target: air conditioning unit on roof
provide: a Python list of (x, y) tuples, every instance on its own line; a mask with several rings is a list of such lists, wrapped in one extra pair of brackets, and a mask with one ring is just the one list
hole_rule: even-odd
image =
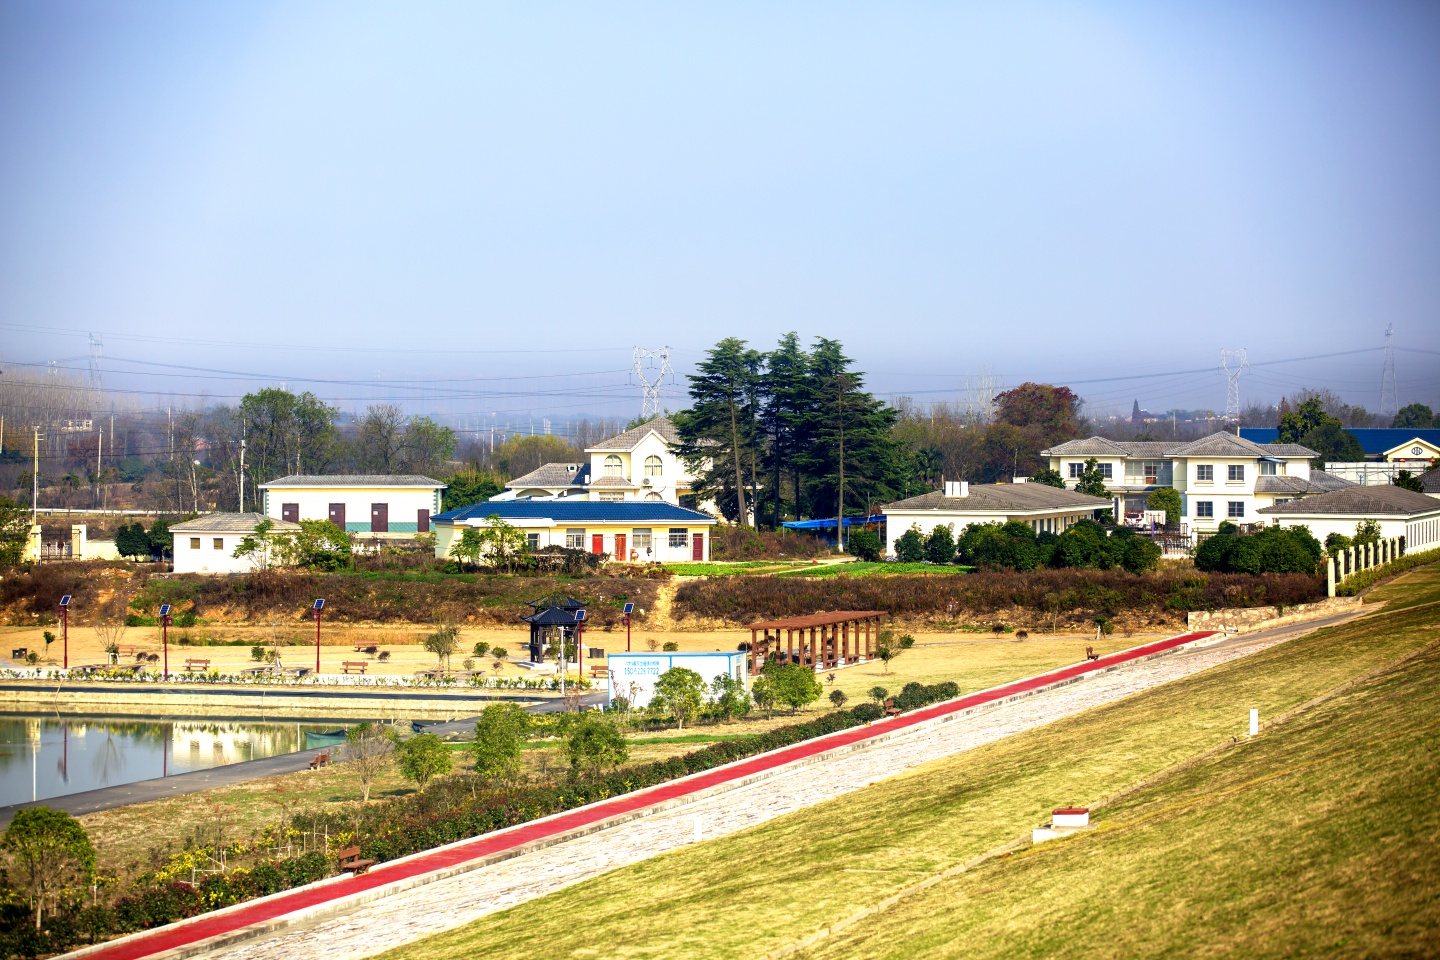
[(645, 487), (650, 487), (654, 483), (650, 477), (646, 477), (641, 480), (641, 485)]

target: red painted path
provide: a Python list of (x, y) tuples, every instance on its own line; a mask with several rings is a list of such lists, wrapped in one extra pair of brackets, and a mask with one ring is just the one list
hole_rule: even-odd
[(301, 910), (501, 852), (752, 775), (838, 748), (934, 719), (1177, 648), (1213, 635), (1215, 631), (1201, 631), (1169, 638), (976, 693), (732, 763), (727, 766), (593, 804), (535, 822), (510, 827), (387, 865), (379, 865), (365, 875), (278, 895), (261, 902), (242, 904), (188, 921), (144, 932), (128, 939), (82, 952), (87, 960), (136, 960), (233, 932)]

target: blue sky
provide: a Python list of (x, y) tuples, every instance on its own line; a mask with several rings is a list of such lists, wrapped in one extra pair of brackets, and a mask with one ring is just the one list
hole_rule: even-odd
[[(878, 390), (946, 400), (983, 366), (1010, 385), (1029, 379), (1075, 382), (1092, 406), (1224, 406), (1218, 350), (1245, 347), (1256, 367), (1244, 394), (1272, 398), (1302, 385), (1329, 386), (1374, 410), (1378, 405), (1383, 327), (1395, 324), (1401, 401), (1440, 401), (1440, 5), (1419, 3), (588, 4), (46, 3), (0, 5), (0, 359), (82, 365), (88, 331), (105, 341), (107, 386), (225, 398), (269, 378), (312, 387), (349, 407), (371, 396), (409, 397), (451, 413), (502, 409), (628, 417), (639, 398), (624, 376), (632, 346), (672, 346), (682, 372), (713, 341), (733, 334), (767, 347), (784, 331), (842, 339)], [(1198, 371), (1118, 383), (1111, 377)], [(1323, 360), (1272, 362), (1369, 349)]]

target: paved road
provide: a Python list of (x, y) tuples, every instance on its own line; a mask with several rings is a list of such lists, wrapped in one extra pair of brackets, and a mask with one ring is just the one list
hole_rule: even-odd
[[(0, 829), (7, 825), (20, 808), (43, 805), (79, 816), (130, 804), (184, 795), (236, 784), (260, 778), (304, 771), (318, 750), (307, 750), (158, 778), (107, 787), (36, 801), (0, 807)], [(471, 733), (474, 729), (475, 717), (467, 719), (424, 725), (424, 730), (442, 735)], [(549, 700), (538, 703), (531, 702), (524, 709), (535, 714), (560, 711), (564, 705), (560, 700)], [(593, 693), (582, 696), (582, 701), (588, 706), (597, 706), (604, 702), (605, 693)], [(498, 697), (493, 699), (518, 700), (518, 697)]]

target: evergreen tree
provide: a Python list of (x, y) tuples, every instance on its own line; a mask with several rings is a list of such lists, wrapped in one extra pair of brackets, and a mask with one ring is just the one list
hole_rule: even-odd
[(727, 338), (712, 348), (689, 379), (692, 407), (672, 417), (681, 438), (676, 452), (686, 462), (695, 481), (694, 491), (702, 499), (713, 497), (726, 515), (745, 527), (752, 524), (745, 479), (759, 459), (757, 455), (758, 424), (756, 408), (761, 355), (737, 338)]
[(810, 375), (808, 358), (794, 331), (782, 336), (775, 350), (765, 356), (764, 403), (760, 413), (760, 424), (766, 443), (764, 462), (767, 475), (771, 478), (772, 525), (778, 528), (782, 514), (783, 469), (788, 467), (792, 473), (795, 517), (799, 518), (801, 509), (801, 473), (794, 459), (805, 443), (807, 381)]
[[(809, 470), (818, 495), (834, 508), (832, 515), (843, 519), (849, 504), (864, 504), (892, 496), (899, 477), (900, 461), (891, 433), (897, 414), (863, 389), (863, 376), (849, 368), (853, 361), (844, 355), (840, 342), (822, 338), (817, 340), (811, 356), (812, 401), (809, 412), (810, 432), (814, 439), (801, 461)], [(840, 547), (844, 544), (841, 526)]]

